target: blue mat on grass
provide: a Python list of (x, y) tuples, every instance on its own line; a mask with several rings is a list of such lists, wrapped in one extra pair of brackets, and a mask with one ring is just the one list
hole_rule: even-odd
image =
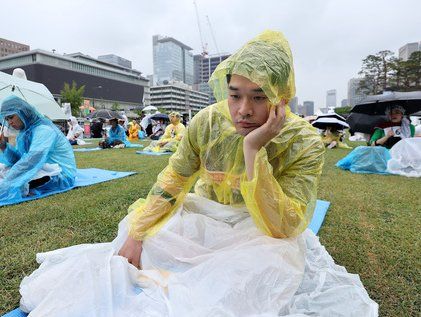
[(317, 200), (315, 209), (313, 215), (312, 219), (308, 227), (311, 231), (312, 230), (316, 236), (323, 223), (325, 216), (330, 205), (330, 202), (322, 200)]
[[(330, 205), (330, 202), (322, 200), (317, 200), (316, 206), (314, 212), (313, 217), (309, 225), (309, 229), (310, 229), (316, 234), (317, 234), (323, 223), (325, 216)], [(23, 312), (18, 308), (14, 310), (1, 317), (25, 317), (28, 315), (27, 314)]]
[(147, 155), (155, 156), (168, 155), (173, 154), (173, 152), (157, 152), (141, 151), (136, 151), (136, 154), (140, 154)]
[(75, 152), (89, 152), (94, 151), (103, 150), (103, 149), (99, 147), (94, 147), (96, 148), (76, 148), (72, 150)]
[(144, 146), (145, 145), (134, 143), (129, 143), (131, 144), (126, 144), (126, 147), (124, 148), (143, 148)]
[(38, 195), (34, 196), (26, 197), (19, 201), (11, 202), (0, 202), (0, 207), (3, 206), (15, 204), (31, 200), (40, 199), (52, 195), (68, 191), (74, 188), (79, 187), (89, 186), (95, 184), (112, 180), (136, 174), (136, 172), (120, 172), (100, 169), (94, 168), (89, 168), (87, 169), (77, 169), (75, 184), (72, 188), (50, 192), (42, 195)]
[[(102, 150), (104, 149), (100, 147), (95, 147), (93, 148), (76, 148), (72, 150), (75, 152), (88, 152)], [(127, 144), (125, 148), (143, 148), (144, 146), (140, 144), (129, 144), (128, 146)]]
[(29, 315), (23, 312), (19, 309), (16, 309), (12, 311), (7, 313), (1, 317), (25, 317)]

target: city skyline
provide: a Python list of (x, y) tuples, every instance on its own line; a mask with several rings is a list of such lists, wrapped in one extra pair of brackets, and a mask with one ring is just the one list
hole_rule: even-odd
[[(381, 50), (392, 50), (397, 56), (399, 48), (408, 43), (419, 42), (421, 38), (421, 27), (417, 14), (421, 9), (421, 2), (413, 0), (404, 0), (396, 4), (387, 4), (378, 0), (369, 2), (357, 1), (263, 1), (256, 10), (255, 3), (250, 1), (232, 1), (228, 3), (217, 0), (211, 2), (197, 1), (202, 31), (211, 54), (217, 53), (209, 28), (205, 23), (207, 14), (211, 21), (219, 52), (233, 53), (247, 41), (265, 29), (275, 29), (283, 32), (289, 41), (293, 52), (296, 75), (297, 96), (302, 100), (314, 100), (316, 109), (324, 107), (326, 90), (337, 89), (337, 100), (347, 98), (348, 80), (357, 77), (362, 64), (362, 59)], [(112, 1), (95, 1), (83, 2), (79, 0), (63, 4), (52, 1), (42, 1), (35, 3), (29, 1), (22, 1), (19, 12), (21, 21), (29, 21), (36, 17), (44, 17), (30, 27), (24, 23), (16, 24), (8, 14), (0, 22), (2, 32), (0, 37), (28, 45), (33, 49), (55, 50), (59, 54), (79, 52), (95, 57), (102, 55), (115, 54), (133, 62), (133, 68), (141, 71), (145, 76), (153, 73), (152, 52), (152, 35), (160, 34), (172, 37), (193, 48), (193, 54), (199, 54), (202, 50), (194, 7), (191, 1), (178, 1), (176, 7), (166, 0), (158, 0), (151, 3), (121, 0), (117, 11)], [(13, 3), (4, 3), (5, 12), (14, 10)]]

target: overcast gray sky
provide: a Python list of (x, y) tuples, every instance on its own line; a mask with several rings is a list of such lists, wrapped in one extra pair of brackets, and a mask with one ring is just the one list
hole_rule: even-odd
[[(297, 94), (300, 103), (306, 100), (314, 100), (317, 108), (325, 105), (326, 90), (337, 89), (338, 107), (341, 100), (347, 97), (347, 81), (356, 76), (361, 67), (361, 60), (368, 55), (387, 49), (397, 53), (399, 48), (409, 42), (421, 41), (421, 0), (258, 0), (196, 0), (203, 34), (211, 53), (217, 53), (206, 18), (208, 15), (220, 51), (232, 53), (250, 39), (265, 29), (281, 30), (290, 42), (295, 63)], [(201, 53), (201, 44), (193, 0), (121, 0), (117, 1), (103, 0), (74, 0), (70, 1), (50, 0), (15, 0), (2, 3), (2, 16), (0, 20), (0, 37), (30, 45), (32, 49), (38, 48), (48, 50), (54, 49), (59, 53), (81, 52), (93, 56), (113, 53), (133, 61), (133, 67), (147, 75), (152, 73), (152, 35), (157, 34), (171, 36), (192, 47), (195, 53)]]

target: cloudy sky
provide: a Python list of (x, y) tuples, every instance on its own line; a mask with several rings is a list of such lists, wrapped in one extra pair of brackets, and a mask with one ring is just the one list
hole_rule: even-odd
[[(265, 29), (275, 29), (283, 32), (290, 42), (295, 62), (297, 93), (300, 103), (306, 100), (314, 100), (317, 108), (324, 106), (326, 90), (337, 89), (339, 102), (346, 97), (348, 80), (356, 76), (361, 67), (361, 60), (368, 55), (387, 49), (397, 53), (399, 48), (409, 42), (421, 41), (421, 0), (415, 0), (249, 0), (196, 0), (203, 35), (211, 53), (217, 53), (206, 16), (210, 21), (219, 51), (232, 53), (250, 39)], [(74, 0), (70, 1), (50, 0), (15, 0), (2, 3), (2, 17), (0, 21), (0, 37), (30, 45), (31, 49), (38, 48), (48, 50), (55, 49), (57, 53), (81, 52), (93, 56), (113, 53), (133, 61), (134, 67), (146, 75), (152, 73), (152, 35), (157, 34), (171, 36), (193, 48), (195, 53), (201, 53), (201, 43), (193, 0), (121, 0), (117, 1), (103, 0)]]

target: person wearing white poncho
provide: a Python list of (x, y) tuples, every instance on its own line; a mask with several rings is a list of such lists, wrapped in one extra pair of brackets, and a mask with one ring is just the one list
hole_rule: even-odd
[[(323, 163), (324, 146), (316, 132), (308, 123), (291, 113), (287, 103), (295, 94), (292, 58), (288, 43), (280, 32), (265, 31), (219, 65), (209, 81), (219, 102), (201, 111), (193, 118), (169, 164), (161, 173), (146, 200), (140, 199), (129, 208), (130, 214), (120, 223), (118, 236), (112, 243), (76, 246), (37, 255), (41, 267), (21, 283), (21, 308), (36, 316), (289, 316), (377, 316), (377, 304), (369, 298), (358, 277), (337, 266), (307, 227), (315, 206), (317, 185)], [(195, 194), (187, 194), (195, 183)]]
[(68, 120), (69, 129), (66, 137), (69, 141), (71, 145), (83, 145), (86, 143), (83, 139), (83, 135), (84, 131), (82, 127), (79, 124), (77, 120), (74, 116), (71, 116)]

